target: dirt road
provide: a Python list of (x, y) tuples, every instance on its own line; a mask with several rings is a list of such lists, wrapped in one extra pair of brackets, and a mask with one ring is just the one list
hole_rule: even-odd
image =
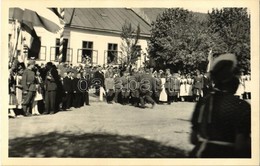
[[(171, 105), (156, 105), (154, 109), (147, 108), (142, 109), (127, 105), (125, 106), (118, 104), (108, 104), (104, 102), (91, 102), (91, 106), (85, 106), (81, 108), (68, 111), (59, 112), (53, 115), (47, 115), (28, 117), (22, 117), (14, 119), (9, 119), (9, 156), (18, 157), (84, 157), (88, 158), (95, 157), (95, 158), (102, 157), (143, 157), (147, 158), (154, 157), (164, 158), (171, 157), (186, 157), (187, 153), (193, 146), (189, 143), (190, 125), (190, 119), (195, 103), (185, 102), (174, 103)], [(149, 103), (147, 106), (150, 107)]]

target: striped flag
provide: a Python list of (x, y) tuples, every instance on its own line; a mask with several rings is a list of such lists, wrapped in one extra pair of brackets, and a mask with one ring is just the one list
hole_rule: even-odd
[(9, 13), (9, 17), (19, 21), (23, 23), (24, 22), (31, 23), (33, 27), (34, 26), (37, 26), (42, 27), (48, 31), (53, 33), (57, 33), (62, 27), (61, 20), (57, 14), (52, 10), (47, 8), (39, 7), (35, 7), (33, 8), (10, 8)]
[[(41, 44), (40, 40), (36, 33), (34, 29), (35, 26), (42, 27), (48, 31), (53, 33), (57, 33), (58, 32), (62, 29), (64, 25), (60, 17), (54, 9), (55, 8), (51, 8), (37, 7), (31, 8), (25, 7), (27, 8), (9, 8), (9, 18), (10, 18), (17, 21), (21, 24), (21, 29), (24, 30), (23, 36), (22, 38), (26, 41), (22, 43), (28, 45), (29, 48), (28, 53), (32, 55), (30, 56), (37, 57), (38, 57), (39, 51), (40, 53)], [(16, 40), (16, 44), (18, 40), (18, 38), (17, 37)], [(13, 51), (17, 52), (16, 51), (17, 49)]]

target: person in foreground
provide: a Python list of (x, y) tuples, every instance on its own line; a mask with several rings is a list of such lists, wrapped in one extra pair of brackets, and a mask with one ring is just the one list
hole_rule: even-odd
[(249, 103), (234, 96), (238, 87), (239, 83), (238, 77), (235, 74), (237, 62), (235, 55), (231, 54), (222, 54), (215, 58), (211, 67), (210, 76), (214, 86), (211, 92), (205, 97), (200, 99), (196, 105), (193, 114), (191, 122), (192, 124), (191, 143), (195, 145), (194, 149), (190, 152), (190, 157), (195, 158), (251, 158), (251, 140), (250, 136), (251, 130), (251, 107)]

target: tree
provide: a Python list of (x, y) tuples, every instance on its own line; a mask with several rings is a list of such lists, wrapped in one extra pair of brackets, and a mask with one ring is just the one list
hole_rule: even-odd
[(155, 62), (155, 68), (170, 68), (175, 71), (180, 70), (186, 70), (190, 71), (196, 69), (205, 70), (208, 53), (208, 51), (211, 46), (211, 40), (209, 39), (207, 34), (208, 32), (206, 21), (198, 21), (198, 20), (193, 13), (188, 11), (181, 8), (172, 8), (167, 10), (157, 17), (156, 21), (152, 23), (151, 37), (149, 47), (149, 53), (151, 61)]
[(141, 49), (138, 45), (138, 43), (140, 36), (140, 26), (138, 25), (136, 29), (132, 28), (132, 24), (126, 21), (122, 27), (121, 39), (122, 39), (121, 47), (120, 48), (122, 52), (122, 56), (120, 60), (122, 65), (128, 67), (133, 64), (137, 61), (139, 56), (140, 56)]
[(220, 10), (214, 9), (209, 15), (208, 26), (210, 30), (211, 35), (215, 36), (215, 38), (212, 38), (214, 44), (213, 49), (214, 52), (228, 52), (236, 54), (238, 61), (238, 67), (246, 71), (250, 70), (250, 16), (247, 12), (247, 8), (225, 8)]

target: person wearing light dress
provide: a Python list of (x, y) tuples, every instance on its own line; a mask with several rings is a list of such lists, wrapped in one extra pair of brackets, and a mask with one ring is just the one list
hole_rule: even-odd
[(165, 88), (166, 79), (164, 73), (163, 75), (163, 71), (160, 71), (161, 80), (162, 90), (160, 94), (159, 101), (162, 102), (167, 102), (167, 94)]
[(249, 72), (246, 76), (245, 74), (245, 99), (251, 99), (251, 77)]
[(181, 101), (185, 101), (185, 99), (188, 95), (187, 82), (187, 80), (184, 75), (181, 75), (180, 82), (180, 95)]
[(243, 72), (241, 72), (241, 76), (239, 78), (239, 85), (237, 91), (236, 90), (235, 96), (237, 96), (241, 99), (243, 99), (243, 96), (245, 92), (245, 76)]
[(34, 100), (32, 107), (32, 115), (40, 115), (39, 111), (38, 110), (38, 101), (44, 100), (43, 99), (42, 90), (42, 86), (43, 82), (42, 78), (41, 78), (39, 70), (37, 68), (36, 73), (36, 78), (35, 76), (36, 82), (36, 92)]

